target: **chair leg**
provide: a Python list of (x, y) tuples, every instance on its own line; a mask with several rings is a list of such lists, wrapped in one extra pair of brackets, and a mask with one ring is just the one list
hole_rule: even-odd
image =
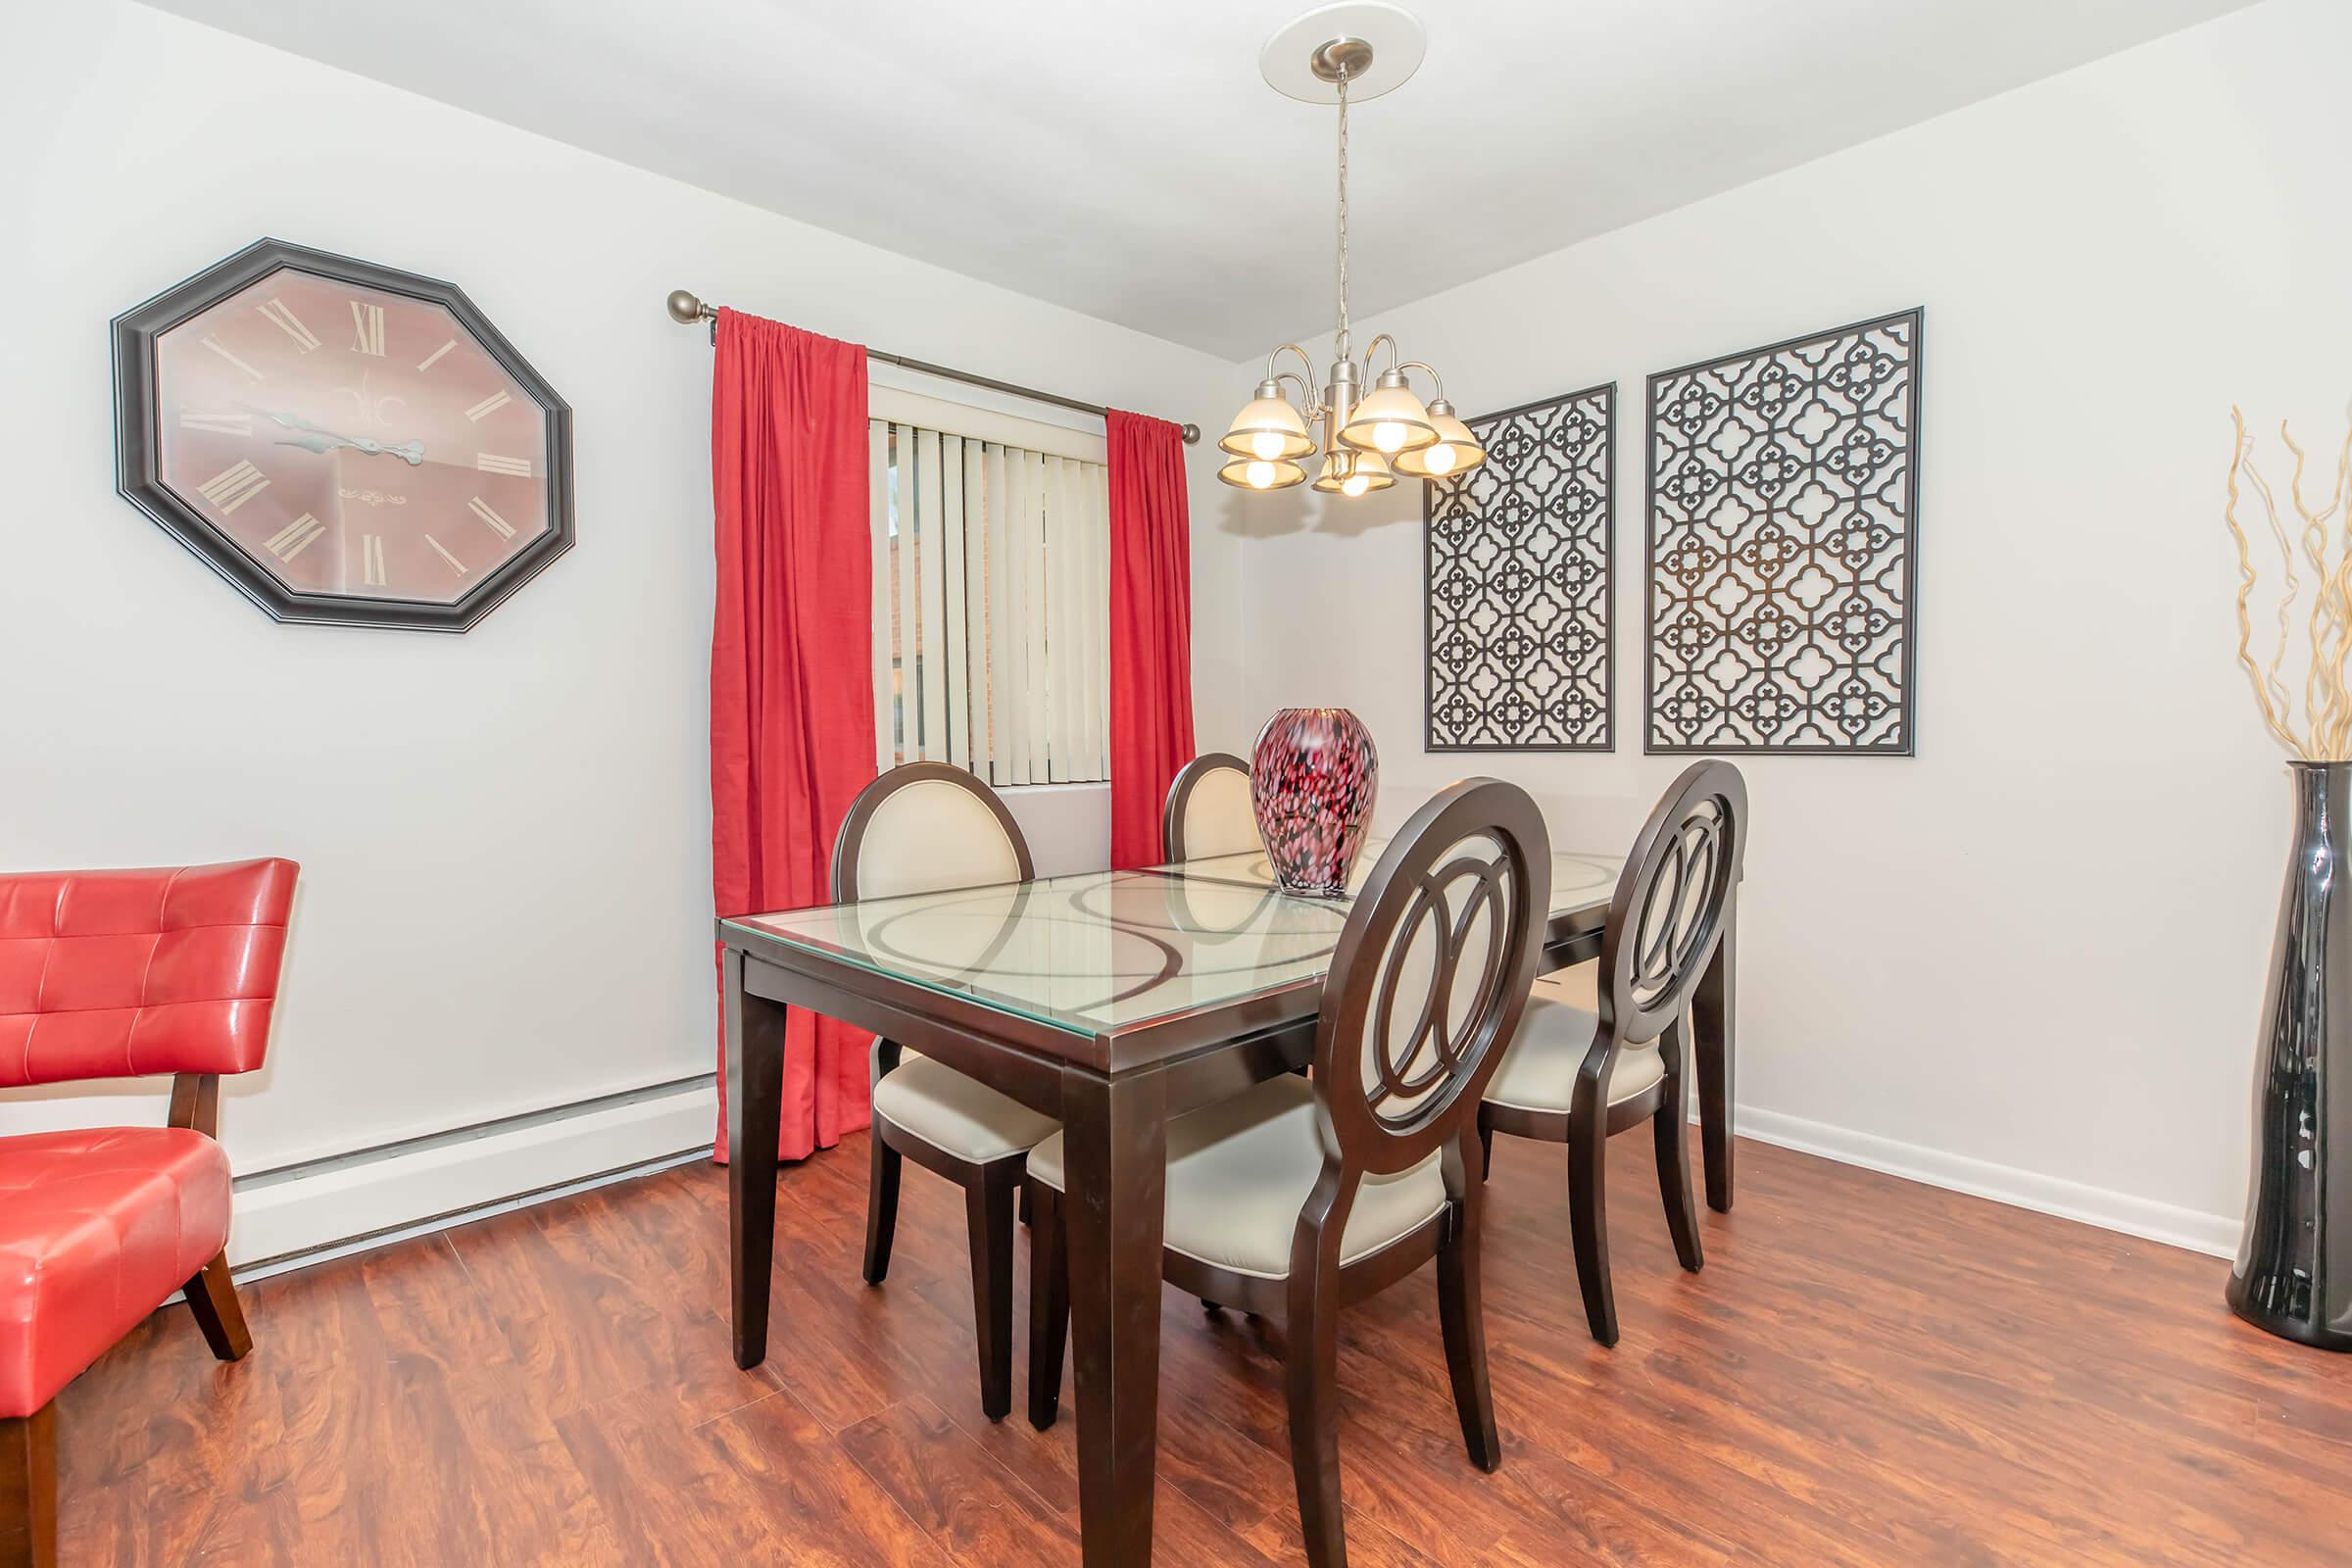
[(1286, 1318), (1285, 1375), (1292, 1456), (1306, 1557), (1312, 1568), (1343, 1568), (1347, 1560), (1338, 1446), (1336, 1328), (1339, 1307), (1336, 1265), (1325, 1280), (1293, 1275)]
[(1605, 1209), (1605, 1175), (1606, 1134), (1597, 1116), (1576, 1128), (1569, 1152), (1569, 1203), (1575, 1259), (1591, 1334), (1603, 1347), (1613, 1347), (1619, 1339), (1608, 1261)]
[(878, 1123), (869, 1134), (870, 1148), (868, 1210), (863, 1275), (867, 1285), (878, 1286), (886, 1280), (895, 1232), (903, 1155), (886, 1144)]
[(1032, 1204), (1031, 1239), (1031, 1294), (1029, 1354), (1029, 1421), (1039, 1431), (1049, 1430), (1056, 1421), (1068, 1329), (1069, 1298), (1059, 1195), (1050, 1188), (1027, 1183)]
[(985, 1166), (965, 1189), (968, 1232), (983, 1411), (992, 1422), (1007, 1415), (1010, 1401), (1012, 1256), (1015, 1201), (1014, 1189), (1020, 1178), (1026, 1156), (1016, 1156)]
[(1499, 1467), (1500, 1449), (1490, 1384), (1483, 1315), (1479, 1223), (1473, 1201), (1457, 1202), (1438, 1258), (1442, 1329), (1452, 1390), (1469, 1457), (1480, 1470), (1492, 1473)]
[(1661, 1042), (1667, 1071), (1664, 1102), (1652, 1122), (1659, 1188), (1679, 1261), (1686, 1271), (1697, 1272), (1703, 1265), (1690, 1168), (1683, 1060), (1680, 1039), (1670, 1036)]
[(0, 1568), (54, 1568), (57, 1558), (55, 1401), (24, 1418), (0, 1418)]
[(251, 1350), (251, 1338), (223, 1250), (184, 1285), (185, 1298), (196, 1321), (216, 1358), (225, 1361), (239, 1360)]

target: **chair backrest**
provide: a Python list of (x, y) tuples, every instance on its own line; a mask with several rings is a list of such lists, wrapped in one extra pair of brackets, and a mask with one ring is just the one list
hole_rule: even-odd
[(1687, 768), (1664, 794), (1645, 822), (1614, 889), (1602, 941), (1598, 983), (1599, 1044), (1642, 1045), (1655, 1040), (1679, 1019), (1720, 941), (1726, 907), (1740, 875), (1747, 824), (1747, 801), (1742, 774), (1729, 761), (1708, 759)]
[(888, 770), (861, 791), (845, 816), (835, 847), (832, 875), (834, 901), (840, 903), (1030, 880), (1034, 864), (1023, 834), (999, 796), (973, 773), (940, 762), (911, 762)]
[(1178, 772), (1170, 787), (1163, 810), (1163, 858), (1170, 862), (1256, 851), (1262, 847), (1251, 797), (1250, 764), (1232, 754), (1212, 753), (1199, 756)]
[(262, 1064), (281, 967), (287, 921), (299, 867), (289, 859), (273, 858), (211, 865), (0, 875), (0, 1088), (98, 1078), (248, 1072)]
[(1438, 793), (1389, 845), (1348, 912), (1325, 984), (1316, 1044), (1315, 1087), (1331, 1146), (1344, 1167), (1373, 1175), (1408, 1170), (1467, 1125), (1524, 1012), (1547, 925), (1551, 860), (1547, 830), (1534, 801), (1516, 785), (1470, 778)]

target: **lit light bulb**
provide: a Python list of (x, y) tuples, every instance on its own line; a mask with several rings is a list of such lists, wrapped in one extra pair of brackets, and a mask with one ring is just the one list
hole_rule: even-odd
[(1369, 490), (1369, 476), (1361, 473), (1354, 473), (1345, 480), (1342, 486), (1342, 494), (1351, 498), (1360, 497)]
[(1281, 433), (1272, 431), (1261, 431), (1252, 436), (1250, 444), (1252, 452), (1256, 458), (1272, 461), (1283, 456), (1285, 441)]
[(1448, 443), (1442, 442), (1435, 445), (1424, 454), (1424, 466), (1428, 474), (1440, 476), (1449, 473), (1456, 466), (1457, 458), (1454, 448)]
[[(1245, 470), (1245, 478), (1250, 487), (1262, 490), (1271, 487), (1278, 472), (1273, 463), (1265, 461), (1250, 463)], [(1257, 439), (1263, 443), (1270, 438), (1261, 436)], [(1273, 438), (1276, 442), (1279, 451), (1279, 438)]]
[(1403, 423), (1393, 420), (1384, 420), (1375, 423), (1372, 433), (1374, 447), (1384, 453), (1396, 453), (1403, 447), (1409, 433)]

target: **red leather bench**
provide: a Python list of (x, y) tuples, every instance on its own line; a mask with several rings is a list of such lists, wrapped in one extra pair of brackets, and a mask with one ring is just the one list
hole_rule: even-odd
[(266, 1048), (298, 866), (282, 858), (192, 867), (0, 875), (0, 1089), (97, 1078), (174, 1074), (168, 1127), (79, 1130), (0, 1138), (0, 1568), (53, 1564), (56, 1555), (55, 1399), (63, 1388), (175, 1291), (182, 1290), (213, 1352), (225, 1361), (243, 1357), (251, 1342), (225, 1262), (231, 1174), (217, 1137), (220, 1074), (258, 1068)]

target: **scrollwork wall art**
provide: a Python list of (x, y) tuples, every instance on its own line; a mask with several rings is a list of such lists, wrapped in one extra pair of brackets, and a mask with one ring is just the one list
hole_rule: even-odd
[(1646, 752), (1914, 755), (1914, 680), (1921, 311), (1915, 310), (1649, 376)]
[(1615, 387), (1612, 383), (1467, 421), (1488, 449), (1488, 463), (1459, 479), (1426, 485), (1426, 742), (1429, 752), (1610, 750), (1614, 641), (1609, 613)]

